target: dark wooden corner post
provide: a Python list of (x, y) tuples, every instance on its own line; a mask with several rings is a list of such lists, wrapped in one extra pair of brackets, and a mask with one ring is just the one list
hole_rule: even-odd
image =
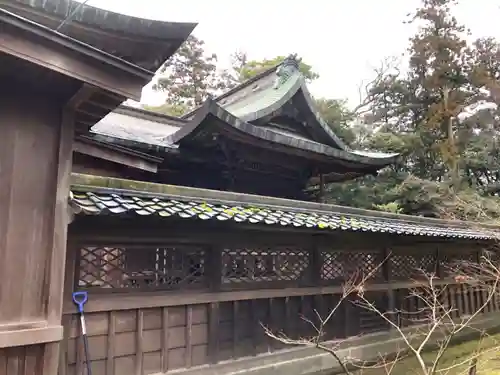
[(25, 369), (26, 373), (53, 375), (57, 373), (59, 348), (63, 335), (63, 329), (61, 324), (67, 237), (67, 229), (69, 218), (68, 204), (74, 125), (73, 101), (63, 105), (49, 96), (44, 97), (24, 90), (5, 86), (0, 88), (0, 126), (3, 132), (0, 140), (0, 254), (2, 271), (0, 277), (0, 359), (6, 360), (9, 374), (17, 374), (17, 367)]
[[(211, 302), (208, 306), (208, 355), (210, 363), (214, 364), (219, 361), (219, 332), (220, 310), (220, 302)], [(222, 252), (223, 246), (218, 243), (214, 243), (208, 248), (206, 261), (208, 266), (207, 268), (208, 286), (211, 291), (216, 292), (220, 291), (221, 287), (222, 269)]]

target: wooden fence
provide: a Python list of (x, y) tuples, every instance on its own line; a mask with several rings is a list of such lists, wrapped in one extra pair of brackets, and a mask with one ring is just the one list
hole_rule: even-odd
[[(143, 375), (208, 364), (283, 350), (284, 346), (265, 335), (262, 325), (295, 337), (314, 336), (314, 328), (302, 318), (316, 321), (316, 311), (323, 317), (330, 311), (340, 297), (342, 283), (354, 272), (370, 273), (385, 259), (384, 265), (374, 272), (366, 287), (367, 296), (382, 311), (403, 310), (393, 317), (402, 327), (419, 321), (422, 306), (418, 299), (408, 293), (415, 284), (409, 279), (418, 279), (419, 269), (436, 273), (446, 279), (446, 265), (458, 259), (478, 261), (481, 249), (438, 251), (436, 246), (404, 251), (345, 251), (320, 248), (270, 247), (237, 247), (166, 244), (80, 243), (74, 247), (76, 256), (70, 263), (73, 270), (74, 289), (90, 291), (90, 301), (86, 307), (93, 369), (94, 375)], [(389, 326), (377, 314), (363, 309), (346, 300), (328, 324), (324, 339), (329, 340), (386, 330)], [(77, 317), (68, 300), (65, 306), (66, 349), (61, 357), (60, 375), (81, 375), (83, 370), (82, 346)], [(469, 286), (451, 283), (442, 295), (443, 303), (455, 307), (455, 316), (469, 314), (478, 309), (486, 298), (485, 291)], [(500, 301), (495, 298), (483, 311), (498, 311)]]

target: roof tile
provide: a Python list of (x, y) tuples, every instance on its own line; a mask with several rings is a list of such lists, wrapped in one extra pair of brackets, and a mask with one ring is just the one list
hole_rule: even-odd
[(339, 230), (365, 232), (386, 233), (405, 235), (471, 239), (491, 239), (497, 236), (493, 233), (484, 229), (476, 229), (471, 227), (442, 225), (413, 222), (406, 220), (398, 220), (332, 212), (299, 211), (288, 208), (278, 208), (260, 207), (256, 205), (233, 205), (210, 203), (201, 201), (172, 199), (164, 197), (146, 197), (123, 194), (73, 191), (70, 198), (70, 203), (78, 214), (95, 215), (107, 215), (133, 214), (144, 216), (156, 215), (162, 217), (175, 217), (189, 219), (228, 221), (243, 223), (312, 228), (323, 230)]

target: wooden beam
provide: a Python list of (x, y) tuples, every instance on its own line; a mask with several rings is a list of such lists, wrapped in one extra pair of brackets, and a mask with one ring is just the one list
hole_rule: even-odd
[(63, 328), (61, 325), (38, 327), (34, 324), (26, 323), (21, 325), (9, 327), (0, 325), (0, 329), (6, 329), (0, 331), (0, 348), (6, 348), (18, 346), (41, 344), (49, 345), (51, 343), (55, 344), (63, 339)]
[[(104, 293), (94, 293), (84, 309), (89, 312), (98, 312), (118, 310), (127, 310), (143, 308), (151, 308), (198, 304), (218, 303), (232, 301), (307, 296), (312, 295), (339, 294), (343, 292), (343, 287), (338, 285), (330, 286), (298, 287), (292, 287), (273, 289), (258, 289), (211, 292), (202, 290), (197, 293), (188, 293), (180, 291), (165, 292), (159, 291), (147, 293), (135, 293), (131, 292), (117, 293), (110, 293), (108, 288)], [(405, 289), (414, 288), (420, 285), (425, 286), (425, 281), (404, 281), (392, 283), (379, 283), (367, 284), (365, 291), (377, 291), (384, 292), (390, 289)], [(64, 314), (74, 314), (75, 308), (71, 300), (65, 300)], [(451, 285), (456, 282), (452, 279), (435, 280), (435, 285)]]
[(98, 91), (98, 88), (94, 86), (89, 84), (83, 83), (79, 90), (75, 93), (72, 98), (69, 99), (66, 105), (66, 109), (69, 110), (76, 110), (81, 104), (89, 99), (94, 93)]
[(157, 173), (158, 171), (158, 163), (156, 162), (146, 160), (143, 158), (122, 152), (106, 147), (103, 145), (94, 145), (77, 140), (73, 144), (73, 152), (87, 155), (137, 169), (150, 172)]

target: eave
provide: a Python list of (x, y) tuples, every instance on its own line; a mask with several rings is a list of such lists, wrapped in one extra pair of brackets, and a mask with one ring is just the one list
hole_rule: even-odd
[[(22, 17), (3, 8), (0, 8), (0, 23), (11, 26), (20, 31), (28, 32), (32, 37), (48, 42), (52, 46), (57, 46), (65, 48), (78, 55), (83, 59), (88, 58), (95, 60), (143, 80), (147, 83), (154, 76), (154, 72), (143, 68), (106, 52), (98, 49), (81, 41), (70, 37), (26, 18)], [(26, 60), (34, 60), (31, 62), (50, 67), (63, 73), (69, 73), (65, 64), (54, 61), (47, 62), (39, 60), (30, 54), (22, 54), (11, 47), (5, 46), (11, 40), (3, 40), (1, 47)], [(133, 93), (135, 94), (128, 93), (133, 98), (140, 99), (140, 93)], [(6, 34), (1, 37), (7, 38)], [(109, 87), (110, 91), (114, 89)]]
[(175, 145), (168, 144), (165, 140), (167, 136), (175, 132), (183, 126), (186, 122), (175, 117), (159, 114), (144, 110), (122, 105), (105, 117), (91, 129), (93, 137), (113, 143), (144, 149), (156, 149), (161, 150), (167, 148), (176, 148)]
[(157, 21), (123, 15), (70, 0), (0, 0), (1, 7), (52, 29), (58, 28), (68, 15), (72, 14), (71, 20), (65, 23), (59, 30), (63, 33), (101, 50), (108, 52), (129, 62), (150, 71), (156, 71), (180, 46), (188, 37), (196, 26), (196, 23), (180, 23)]
[(263, 128), (242, 120), (229, 112), (209, 98), (197, 112), (194, 118), (173, 134), (165, 138), (165, 143), (182, 145), (194, 142), (199, 134), (220, 134), (242, 142), (258, 141), (259, 146), (265, 147), (280, 152), (292, 154), (297, 154), (310, 159), (326, 163), (340, 160), (362, 169), (370, 170), (374, 168), (380, 169), (397, 161), (398, 155), (376, 158), (357, 154), (352, 152), (337, 149), (330, 146), (302, 138), (295, 137), (280, 133), (271, 129)]
[[(0, 8), (0, 26), (2, 30), (0, 52), (3, 56), (0, 72), (6, 77), (12, 80), (26, 80), (30, 77), (54, 76), (49, 84), (71, 86), (80, 85), (79, 89), (68, 91), (68, 100), (72, 96), (70, 105), (76, 113), (76, 132), (85, 133), (92, 126), (128, 98), (139, 99), (143, 87), (153, 78), (153, 73), (147, 70), (67, 36)], [(67, 77), (62, 84), (56, 82), (57, 77)], [(46, 82), (39, 84), (41, 90), (47, 90)], [(30, 79), (30, 85), (37, 85), (37, 79)]]
[(158, 157), (156, 157), (128, 148), (100, 141), (91, 138), (86, 136), (78, 136), (73, 143), (73, 152), (86, 155), (136, 169), (156, 173), (158, 170), (158, 165), (162, 163), (163, 159)]

